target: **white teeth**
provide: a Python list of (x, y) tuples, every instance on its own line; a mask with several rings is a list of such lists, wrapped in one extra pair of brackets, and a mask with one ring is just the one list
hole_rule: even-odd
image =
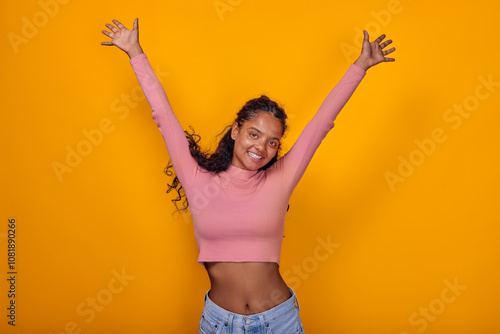
[(248, 152), (248, 154), (252, 157), (256, 159), (262, 159), (264, 158), (251, 152)]

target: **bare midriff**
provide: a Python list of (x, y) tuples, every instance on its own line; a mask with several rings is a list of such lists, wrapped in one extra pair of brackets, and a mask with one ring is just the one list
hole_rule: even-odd
[(211, 282), (211, 288), (209, 293), (209, 297), (215, 304), (228, 311), (239, 314), (247, 315), (260, 313), (270, 309), (280, 304), (288, 299), (292, 296), (290, 291), (280, 274), (278, 264), (274, 262), (206, 262), (205, 266)]

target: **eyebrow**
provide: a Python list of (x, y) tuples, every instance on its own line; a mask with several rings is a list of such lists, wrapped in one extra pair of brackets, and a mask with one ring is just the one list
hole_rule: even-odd
[[(254, 127), (250, 127), (249, 129), (253, 129), (254, 130), (260, 134), (262, 134), (262, 132), (258, 129)], [(270, 138), (278, 141), (280, 141), (280, 139), (276, 137), (272, 137)]]

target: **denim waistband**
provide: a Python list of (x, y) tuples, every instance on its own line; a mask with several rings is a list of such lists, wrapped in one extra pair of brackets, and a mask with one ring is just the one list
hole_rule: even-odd
[(222, 323), (228, 320), (234, 325), (240, 325), (240, 326), (252, 324), (252, 323), (264, 325), (264, 322), (270, 322), (291, 311), (290, 309), (296, 307), (300, 310), (299, 302), (295, 293), (289, 286), (288, 288), (292, 295), (290, 298), (278, 305), (270, 309), (263, 312), (249, 315), (238, 314), (227, 310), (214, 303), (209, 297), (210, 290), (207, 291), (204, 298), (205, 307), (205, 311), (209, 313), (213, 317)]

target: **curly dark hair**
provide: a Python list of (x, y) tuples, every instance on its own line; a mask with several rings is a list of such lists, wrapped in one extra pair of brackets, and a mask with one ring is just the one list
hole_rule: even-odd
[[(284, 138), (287, 127), (287, 116), (284, 109), (266, 95), (262, 95), (258, 98), (247, 101), (237, 114), (235, 120), (231, 124), (226, 126), (217, 136), (224, 134), (219, 143), (217, 148), (213, 154), (207, 151), (202, 151), (198, 143), (201, 138), (190, 125), (189, 127), (192, 132), (184, 131), (188, 140), (191, 155), (197, 160), (199, 166), (209, 172), (218, 173), (226, 170), (230, 165), (233, 157), (234, 141), (231, 137), (231, 128), (233, 123), (237, 122), (239, 128), (247, 121), (257, 116), (261, 112), (265, 112), (274, 116), (280, 120), (282, 127)], [(185, 195), (184, 191), (177, 176), (174, 176), (172, 183), (168, 185), (167, 194), (172, 190), (177, 190), (178, 197), (172, 200), (173, 203), (177, 209), (174, 213), (178, 211), (187, 211), (189, 204), (186, 197), (180, 209), (177, 204)], [(276, 154), (266, 165), (260, 168), (260, 170), (265, 170), (274, 164), (281, 153), (281, 144)], [(171, 159), (163, 172), (170, 177), (174, 175)]]

